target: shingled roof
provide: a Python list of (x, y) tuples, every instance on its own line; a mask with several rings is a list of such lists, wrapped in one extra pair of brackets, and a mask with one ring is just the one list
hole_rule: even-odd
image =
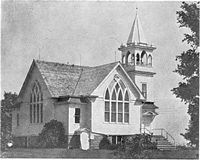
[(40, 61), (41, 60), (36, 60), (34, 61), (38, 68), (50, 92), (53, 98), (54, 97), (65, 96), (69, 95), (78, 96), (82, 95), (85, 96), (89, 96), (110, 72), (119, 62), (116, 62), (99, 66), (93, 67), (84, 66), (70, 65), (52, 62)]

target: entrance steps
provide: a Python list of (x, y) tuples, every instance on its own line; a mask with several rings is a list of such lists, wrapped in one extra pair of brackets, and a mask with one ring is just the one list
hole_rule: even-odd
[(157, 148), (161, 150), (175, 150), (176, 149), (176, 145), (168, 140), (168, 139), (161, 135), (153, 135), (152, 138), (152, 142), (156, 142), (157, 144)]
[(146, 133), (151, 135), (152, 136), (151, 140), (152, 142), (156, 142), (157, 146), (158, 149), (163, 150), (175, 150), (176, 148), (176, 143), (174, 137), (165, 130), (166, 129), (160, 128), (156, 128), (151, 130), (151, 131), (146, 128), (142, 128), (143, 133)]

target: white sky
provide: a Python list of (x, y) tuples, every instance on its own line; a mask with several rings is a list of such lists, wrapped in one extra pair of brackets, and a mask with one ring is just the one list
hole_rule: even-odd
[(184, 133), (188, 123), (187, 106), (174, 96), (170, 90), (177, 86), (182, 77), (173, 72), (176, 67), (175, 55), (176, 56), (189, 47), (182, 41), (185, 30), (178, 28), (176, 11), (180, 9), (181, 2), (119, 2), (103, 2), (99, 1), (87, 2), (46, 1), (40, 2), (21, 1), (15, 2), (4, 1), (2, 4), (2, 29), (1, 80), (1, 97), (3, 97), (3, 91), (19, 92), (29, 68), (33, 59), (38, 59), (40, 52), (40, 59), (43, 60), (74, 64), (80, 64), (80, 56), (81, 58), (81, 64), (90, 66), (99, 65), (115, 61), (115, 50), (117, 55), (117, 60), (120, 61), (120, 52), (117, 50), (121, 43), (126, 43), (135, 15), (137, 4), (140, 19), (145, 36), (150, 43), (154, 44), (158, 48), (154, 51), (153, 62), (154, 68), (156, 72), (155, 81), (155, 104), (159, 107), (158, 114), (154, 122), (155, 127), (166, 128), (176, 139), (181, 144), (185, 142), (184, 138), (179, 133)]

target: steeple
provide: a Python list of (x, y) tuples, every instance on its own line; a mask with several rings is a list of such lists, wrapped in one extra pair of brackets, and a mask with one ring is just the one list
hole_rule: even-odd
[(127, 44), (136, 43), (140, 43), (147, 44), (146, 38), (145, 38), (143, 30), (139, 19), (138, 12), (138, 8), (136, 8), (136, 15), (131, 29), (127, 42)]
[(157, 48), (151, 44), (148, 43), (144, 35), (143, 31), (139, 18), (138, 14), (138, 10), (136, 7), (136, 13), (134, 21), (128, 38), (126, 45), (121, 44), (120, 48), (118, 48), (121, 52), (121, 61), (124, 66), (129, 68), (129, 71), (133, 73), (131, 73), (132, 77), (136, 76), (134, 74), (137, 70), (137, 74), (140, 70), (141, 74), (143, 72), (151, 74), (153, 74), (153, 51)]
[[(134, 21), (128, 38), (126, 46), (122, 44), (119, 49), (122, 53), (122, 64), (126, 65), (127, 66), (133, 66), (135, 67), (130, 67), (134, 70), (137, 68), (141, 70), (145, 70), (145, 68), (148, 68), (149, 70), (153, 67), (152, 63), (153, 59), (153, 51), (157, 48), (151, 44), (148, 43), (144, 35), (144, 34), (139, 18), (138, 14), (138, 10), (136, 7), (136, 13)], [(142, 67), (142, 68), (139, 67), (143, 66)]]

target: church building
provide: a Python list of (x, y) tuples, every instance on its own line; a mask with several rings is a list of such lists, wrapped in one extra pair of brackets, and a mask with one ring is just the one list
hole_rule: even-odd
[(65, 129), (65, 133), (69, 143), (71, 138), (76, 130), (87, 129), (89, 136), (90, 148), (98, 148), (99, 143), (104, 135), (108, 136), (112, 144), (116, 144), (120, 142), (123, 136), (138, 134), (152, 130), (152, 122), (157, 114), (155, 110), (159, 107), (154, 106), (153, 80), (155, 72), (153, 70), (153, 58), (156, 47), (148, 43), (145, 38), (139, 19), (137, 12), (126, 44), (122, 45), (118, 48), (121, 52), (121, 62), (115, 62), (98, 66), (91, 67), (87, 66), (72, 65), (38, 60), (33, 60), (18, 97), (19, 105), (13, 110), (12, 117), (12, 133), (15, 137), (15, 141), (19, 146), (32, 147), (36, 146), (35, 141), (42, 129), (45, 123), (50, 122), (53, 118), (63, 123)]

